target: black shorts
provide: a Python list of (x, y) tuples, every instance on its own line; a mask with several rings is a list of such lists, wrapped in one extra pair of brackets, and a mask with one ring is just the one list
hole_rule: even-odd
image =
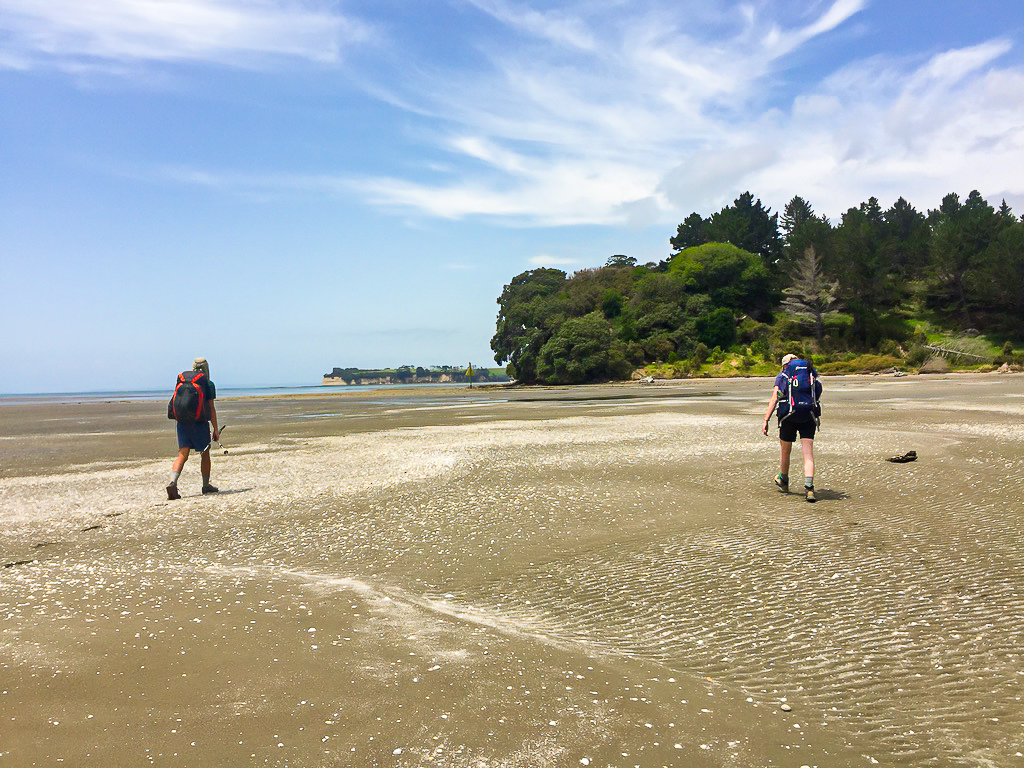
[(209, 449), (211, 441), (210, 425), (208, 421), (194, 423), (177, 422), (176, 429), (179, 449), (188, 447), (202, 453)]
[(813, 418), (798, 422), (788, 418), (780, 422), (779, 427), (779, 434), (780, 440), (791, 443), (795, 442), (797, 435), (802, 439), (814, 439), (816, 428), (816, 422)]

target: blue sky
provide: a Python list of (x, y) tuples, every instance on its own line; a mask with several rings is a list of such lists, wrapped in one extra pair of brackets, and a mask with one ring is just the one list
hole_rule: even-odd
[(615, 253), (643, 262), (665, 259), (676, 225), (693, 210), (708, 216), (748, 190), (777, 212), (796, 194), (833, 219), (874, 195), (886, 207), (902, 195), (924, 212), (949, 192), (981, 194), (1024, 214), (1024, 15), (1019, 0), (912, 1), (495, 0), (0, 0), (0, 311), (5, 329), (5, 390), (27, 392), (162, 388), (197, 355), (207, 356), (220, 387), (317, 383), (324, 372), (338, 366), (494, 364), (489, 346), (502, 287), (522, 271), (546, 265), (571, 271), (600, 266)]

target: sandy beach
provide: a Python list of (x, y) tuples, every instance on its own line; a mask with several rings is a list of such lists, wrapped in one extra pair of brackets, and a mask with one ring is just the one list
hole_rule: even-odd
[[(619, 766), (1024, 766), (1024, 375), (828, 377), (817, 451), (817, 505), (774, 488), (778, 440), (759, 434), (771, 380), (707, 380), (565, 388), (403, 390), (217, 401), (227, 456), (214, 449), (215, 495), (201, 496), (197, 456), (188, 461), (180, 483), (183, 500), (168, 502), (164, 491), (176, 445), (164, 402), (124, 401), (6, 406), (0, 417), (0, 766)], [(884, 460), (913, 448), (920, 459), (905, 465)]]

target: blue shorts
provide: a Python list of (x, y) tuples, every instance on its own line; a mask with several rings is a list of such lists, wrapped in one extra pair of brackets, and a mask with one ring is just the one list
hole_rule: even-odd
[(779, 436), (781, 441), (794, 443), (798, 432), (801, 439), (813, 439), (816, 431), (816, 422), (813, 418), (798, 422), (788, 418), (780, 422), (779, 427)]
[(210, 423), (206, 421), (194, 423), (177, 422), (176, 426), (178, 445), (179, 449), (188, 447), (201, 453), (209, 449), (211, 441)]

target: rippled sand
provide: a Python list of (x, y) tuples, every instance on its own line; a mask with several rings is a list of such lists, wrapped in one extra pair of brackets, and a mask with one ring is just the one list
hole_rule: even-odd
[[(413, 391), (399, 398), (348, 395), (220, 401), (227, 456), (215, 456), (216, 496), (200, 496), (197, 460), (186, 465), (179, 503), (163, 498), (175, 443), (160, 402), (4, 408), (0, 417), (0, 744), (0, 765), (361, 766), (848, 766), (1024, 766), (1024, 546), (1024, 377), (828, 378), (823, 430), (817, 442), (819, 504), (773, 488), (777, 443), (758, 434), (770, 380), (525, 390)], [(910, 465), (883, 461), (912, 448), (921, 458)]]

